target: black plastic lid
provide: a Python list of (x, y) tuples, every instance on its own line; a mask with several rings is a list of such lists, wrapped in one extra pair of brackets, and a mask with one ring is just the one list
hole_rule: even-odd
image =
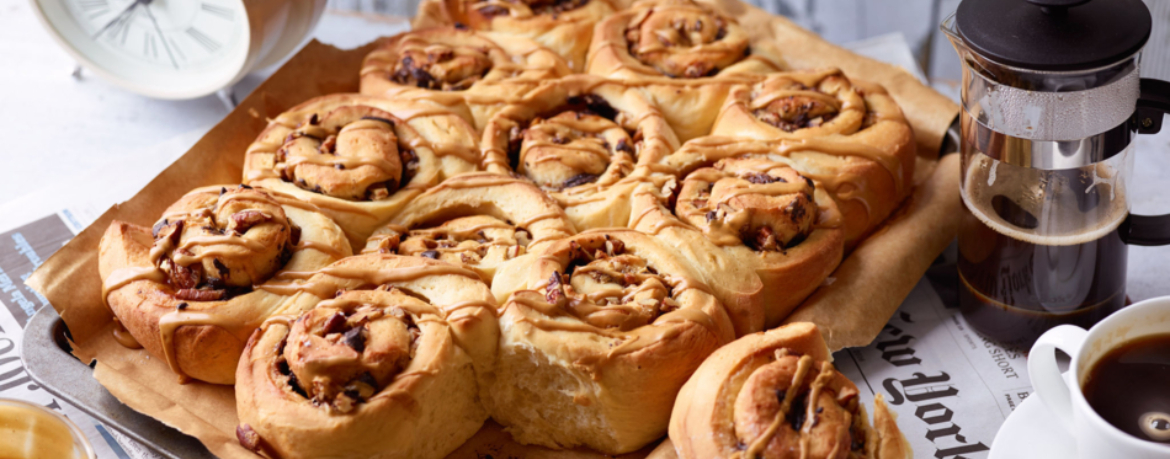
[(1037, 70), (1084, 70), (1103, 66), (1117, 62), (1136, 53), (1145, 45), (1151, 33), (1152, 21), (1149, 10), (1141, 0), (963, 0), (956, 11), (956, 26), (963, 39), (972, 50), (986, 58), (1002, 64)]

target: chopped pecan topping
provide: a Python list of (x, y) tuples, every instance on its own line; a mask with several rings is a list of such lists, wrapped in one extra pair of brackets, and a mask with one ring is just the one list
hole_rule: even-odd
[(252, 227), (260, 223), (270, 220), (270, 216), (262, 212), (255, 210), (246, 210), (241, 212), (236, 213), (231, 216), (232, 226), (228, 229), (238, 234), (244, 234)]
[(223, 299), (228, 295), (225, 289), (203, 289), (181, 288), (175, 294), (175, 298), (187, 301), (218, 301)]
[(778, 248), (774, 234), (771, 228), (765, 226), (759, 228), (750, 240), (752, 247), (758, 250), (777, 250)]
[(346, 316), (339, 312), (329, 317), (323, 325), (322, 334), (340, 333), (343, 330), (347, 320)]
[(751, 183), (756, 184), (767, 184), (777, 182), (786, 182), (788, 181), (781, 177), (775, 177), (770, 175), (766, 173), (750, 173), (744, 176), (744, 178)]
[(261, 442), (262, 440), (258, 433), (248, 424), (239, 424), (236, 429), (236, 436), (241, 446), (250, 451), (258, 453), (261, 452)]
[(187, 267), (181, 266), (168, 259), (164, 259), (161, 263), (161, 268), (167, 275), (172, 285), (180, 289), (193, 289), (198, 285), (203, 277), (203, 269), (201, 264), (193, 264)]
[(571, 188), (577, 186), (595, 182), (599, 177), (599, 176), (591, 174), (580, 174), (565, 181), (561, 188)]
[(365, 347), (365, 335), (363, 334), (364, 326), (355, 327), (345, 332), (343, 336), (344, 342), (345, 344), (359, 353), (363, 351)]

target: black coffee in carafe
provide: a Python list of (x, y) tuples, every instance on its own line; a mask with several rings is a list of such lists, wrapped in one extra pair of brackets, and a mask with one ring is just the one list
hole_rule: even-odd
[(1087, 328), (1125, 305), (1127, 248), (1118, 231), (1128, 213), (1124, 178), (1131, 167), (1127, 151), (1099, 163), (1077, 168), (1050, 170), (1019, 166), (994, 159), (976, 148), (988, 146), (977, 140), (966, 144), (962, 196), (964, 205), (959, 237), (960, 307), (970, 325), (987, 336), (1007, 344), (1027, 347), (1049, 328), (1066, 323)]
[[(1003, 343), (1023, 347), (1028, 346), (1046, 330), (1060, 324), (1072, 324), (1087, 328), (1125, 305), (1125, 274), (1127, 251), (1116, 228), (1095, 239), (1058, 245), (1038, 243), (1014, 238), (998, 231), (981, 220), (965, 204), (960, 229), (961, 234), (958, 266), (960, 277), (959, 299), (962, 312), (969, 323), (986, 335)], [(992, 200), (998, 205), (993, 210), (1009, 219), (1027, 226), (1029, 216), (1006, 197)]]

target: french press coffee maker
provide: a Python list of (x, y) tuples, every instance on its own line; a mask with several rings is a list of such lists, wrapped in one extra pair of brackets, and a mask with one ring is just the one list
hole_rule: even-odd
[(1133, 136), (1159, 132), (1163, 114), (1170, 109), (1170, 82), (1139, 78), (1140, 51), (1149, 39), (1152, 23), (1150, 13), (1141, 0), (963, 0), (955, 13), (941, 25), (963, 61), (961, 132), (961, 196), (965, 207), (959, 237), (960, 304), (965, 318), (979, 332), (1005, 343), (1028, 347), (1045, 330), (1062, 323), (1087, 327), (1125, 306), (1127, 245), (1160, 245), (1170, 243), (1170, 216), (1131, 216), (1128, 183), (1134, 164)]

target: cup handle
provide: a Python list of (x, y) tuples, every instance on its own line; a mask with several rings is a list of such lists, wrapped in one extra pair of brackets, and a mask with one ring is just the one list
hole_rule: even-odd
[[(1139, 134), (1154, 134), (1160, 131), (1164, 114), (1170, 113), (1170, 82), (1160, 80), (1143, 78), (1140, 82), (1140, 94), (1135, 115)], [(1119, 231), (1123, 241), (1128, 244), (1144, 246), (1151, 246), (1170, 245), (1170, 215), (1148, 216), (1130, 214), (1121, 226)]]
[(1057, 365), (1055, 350), (1060, 349), (1072, 357), (1085, 341), (1088, 331), (1072, 325), (1060, 325), (1049, 330), (1038, 339), (1031, 349), (1028, 359), (1028, 369), (1034, 390), (1062, 425), (1069, 433), (1073, 433), (1073, 416), (1071, 392)]

